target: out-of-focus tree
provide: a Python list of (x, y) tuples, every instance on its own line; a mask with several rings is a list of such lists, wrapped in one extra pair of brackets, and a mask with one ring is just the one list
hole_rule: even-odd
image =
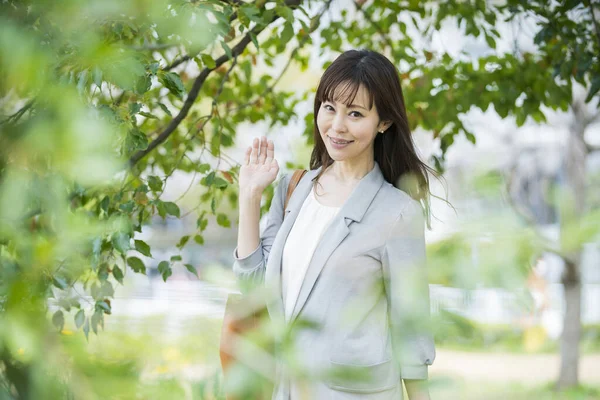
[[(192, 240), (203, 245), (203, 233), (212, 217), (223, 228), (231, 225), (227, 215), (219, 210), (223, 201), (237, 204), (235, 182), (239, 166), (226, 152), (234, 143), (237, 126), (244, 122), (267, 121), (271, 127), (285, 125), (295, 118), (311, 119), (313, 115), (297, 116), (294, 107), (311, 93), (279, 90), (276, 85), (292, 63), (307, 69), (312, 44), (332, 53), (363, 46), (384, 52), (398, 65), (404, 86), (411, 126), (433, 131), (441, 147), (432, 162), (442, 170), (445, 153), (459, 133), (475, 143), (475, 136), (460, 119), (474, 106), (485, 110), (491, 105), (501, 117), (514, 116), (521, 126), (529, 116), (541, 123), (545, 118), (542, 106), (566, 111), (571, 103), (573, 81), (588, 87), (587, 101), (597, 101), (600, 87), (598, 55), (600, 37), (595, 15), (598, 4), (573, 2), (555, 3), (509, 1), (499, 6), (485, 2), (358, 1), (343, 9), (341, 19), (327, 12), (332, 1), (159, 0), (150, 2), (137, 0), (79, 1), (5, 1), (0, 4), (0, 95), (1, 100), (0, 173), (0, 353), (5, 393), (23, 398), (58, 397), (69, 387), (72, 392), (84, 386), (70, 385), (69, 368), (54, 369), (62, 353), (55, 336), (45, 324), (49, 297), (59, 305), (50, 320), (61, 331), (68, 319), (87, 336), (90, 330), (97, 332), (110, 312), (114, 285), (128, 273), (145, 273), (146, 267), (140, 255), (152, 258), (152, 248), (134, 236), (157, 214), (164, 218), (181, 218), (178, 202), (164, 201), (162, 195), (169, 179), (177, 170), (199, 176), (204, 191), (199, 200), (210, 211), (197, 211), (197, 233), (180, 238), (179, 250)], [(491, 52), (475, 59), (467, 54), (457, 58), (433, 50), (427, 39), (447, 21), (455, 21), (466, 36), (484, 37)], [(533, 18), (537, 28), (535, 52), (495, 53), (498, 24), (521, 18)], [(174, 254), (169, 259), (159, 260), (159, 272), (166, 281), (175, 267), (196, 271), (194, 265), (181, 265), (181, 254)], [(565, 353), (577, 356), (575, 335), (565, 337)], [(562, 374), (564, 385), (575, 383), (576, 377)], [(576, 255), (580, 246), (561, 249)], [(307, 142), (311, 140), (311, 124), (307, 122)], [(276, 64), (282, 57), (287, 60), (279, 71)], [(576, 321), (571, 307), (568, 321)]]

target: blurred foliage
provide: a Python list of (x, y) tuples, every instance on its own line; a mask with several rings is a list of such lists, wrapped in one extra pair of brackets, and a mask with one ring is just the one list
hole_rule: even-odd
[[(321, 55), (364, 46), (384, 53), (395, 61), (401, 73), (412, 128), (420, 127), (433, 132), (441, 147), (432, 160), (441, 171), (445, 153), (459, 133), (475, 143), (475, 137), (460, 119), (469, 109), (493, 107), (501, 117), (514, 116), (520, 126), (528, 117), (544, 122), (542, 106), (565, 110), (571, 99), (571, 85), (576, 81), (589, 88), (588, 102), (596, 98), (600, 86), (597, 57), (600, 42), (592, 23), (594, 3), (566, 2), (558, 4), (511, 1), (499, 6), (480, 0), (472, 2), (358, 2), (341, 13), (342, 18), (320, 27), (320, 19), (332, 2), (266, 1), (249, 2), (209, 0), (114, 0), (92, 1), (7, 0), (0, 3), (0, 344), (3, 397), (61, 398), (84, 389), (87, 398), (107, 397), (83, 363), (77, 368), (65, 361), (65, 345), (57, 333), (72, 325), (86, 336), (103, 328), (106, 316), (111, 314), (114, 289), (130, 273), (146, 274), (148, 259), (157, 264), (162, 278), (167, 281), (175, 267), (197, 273), (196, 265), (184, 264), (180, 253), (161, 260), (153, 259), (151, 246), (135, 237), (155, 215), (165, 220), (195, 213), (197, 232), (180, 238), (177, 248), (181, 250), (192, 240), (201, 245), (209, 221), (225, 228), (232, 226), (223, 202), (235, 206), (237, 200), (235, 184), (240, 165), (225, 153), (234, 145), (238, 125), (266, 121), (271, 129), (298, 119), (311, 121), (312, 115), (296, 115), (295, 106), (309, 98), (309, 92), (277, 90), (276, 85), (291, 63), (305, 70), (310, 62), (309, 46), (319, 46)], [(456, 58), (431, 50), (431, 35), (447, 21), (457, 24), (465, 35), (485, 39), (490, 51), (473, 61), (467, 53)], [(496, 53), (499, 21), (523, 18), (532, 14), (536, 17), (535, 52)], [(191, 173), (202, 189), (197, 209), (181, 210), (177, 202), (162, 197), (168, 182), (176, 172)], [(100, 364), (88, 368), (111, 369), (135, 378), (135, 360), (112, 365)], [(510, 252), (511, 260), (521, 267), (527, 251)], [(306, 142), (311, 143), (312, 125), (306, 123)], [(459, 258), (462, 245), (445, 251)], [(282, 56), (289, 61), (282, 70), (277, 66)], [(423, 48), (416, 46), (417, 38), (425, 39)], [(273, 194), (270, 187), (263, 212)]]
[[(536, 326), (534, 330), (529, 327), (504, 324), (490, 324), (478, 323), (451, 311), (443, 310), (435, 318), (434, 324), (435, 328), (435, 341), (440, 348), (474, 352), (544, 353), (556, 353), (560, 345), (559, 341), (549, 338), (542, 327)], [(600, 326), (597, 324), (583, 325), (583, 331), (581, 345), (582, 354), (598, 353), (600, 349)], [(542, 336), (538, 338), (539, 342), (532, 346), (528, 343), (529, 333), (535, 330), (542, 330)]]

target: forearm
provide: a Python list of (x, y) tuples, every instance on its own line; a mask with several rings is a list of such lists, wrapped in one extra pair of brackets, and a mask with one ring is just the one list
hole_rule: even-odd
[(246, 257), (256, 250), (260, 243), (260, 229), (259, 225), (260, 219), (260, 205), (262, 193), (255, 191), (247, 190), (241, 190), (239, 196), (239, 201), (238, 205), (239, 209), (238, 239), (237, 246), (237, 257), (242, 258)]
[(428, 380), (404, 379), (403, 381), (406, 388), (406, 391), (408, 395), (408, 400), (430, 400), (430, 397), (428, 387)]

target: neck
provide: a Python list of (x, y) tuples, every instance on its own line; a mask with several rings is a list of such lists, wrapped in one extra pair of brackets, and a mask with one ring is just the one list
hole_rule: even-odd
[(375, 163), (373, 159), (357, 163), (348, 161), (334, 161), (328, 169), (333, 178), (341, 184), (346, 185), (351, 185), (356, 183), (359, 181), (373, 169)]

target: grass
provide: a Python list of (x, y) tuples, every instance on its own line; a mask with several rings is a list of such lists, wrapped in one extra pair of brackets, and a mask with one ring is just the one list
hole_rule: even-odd
[(438, 380), (432, 380), (430, 391), (432, 399), (488, 400), (502, 400), (506, 399), (517, 400), (596, 400), (600, 399), (600, 387), (581, 386), (563, 391), (556, 391), (553, 384), (549, 384), (532, 386), (524, 384), (503, 384), (484, 382), (478, 382), (440, 379)]
[[(221, 321), (216, 319), (199, 318), (186, 321), (180, 332), (169, 334), (165, 330), (167, 316), (147, 318), (135, 322), (135, 330), (131, 321), (113, 316), (107, 319), (106, 329), (97, 336), (91, 333), (87, 343), (82, 332), (65, 330), (61, 337), (71, 370), (77, 372), (69, 377), (69, 387), (75, 392), (74, 399), (146, 399), (151, 400), (174, 399), (222, 399), (222, 378), (218, 350)], [(543, 386), (529, 386), (525, 383), (500, 385), (496, 383), (432, 377), (431, 382), (432, 399), (490, 400), (495, 399), (575, 400), (600, 399), (600, 388), (581, 387), (560, 393), (555, 392), (550, 383)], [(438, 347), (474, 351), (523, 352), (523, 337), (503, 327), (494, 327), (493, 333), (488, 332), (488, 345), (482, 346), (457, 341), (458, 336), (446, 340)], [(596, 338), (583, 345), (596, 349)], [(553, 350), (551, 345), (537, 350), (545, 352)]]

